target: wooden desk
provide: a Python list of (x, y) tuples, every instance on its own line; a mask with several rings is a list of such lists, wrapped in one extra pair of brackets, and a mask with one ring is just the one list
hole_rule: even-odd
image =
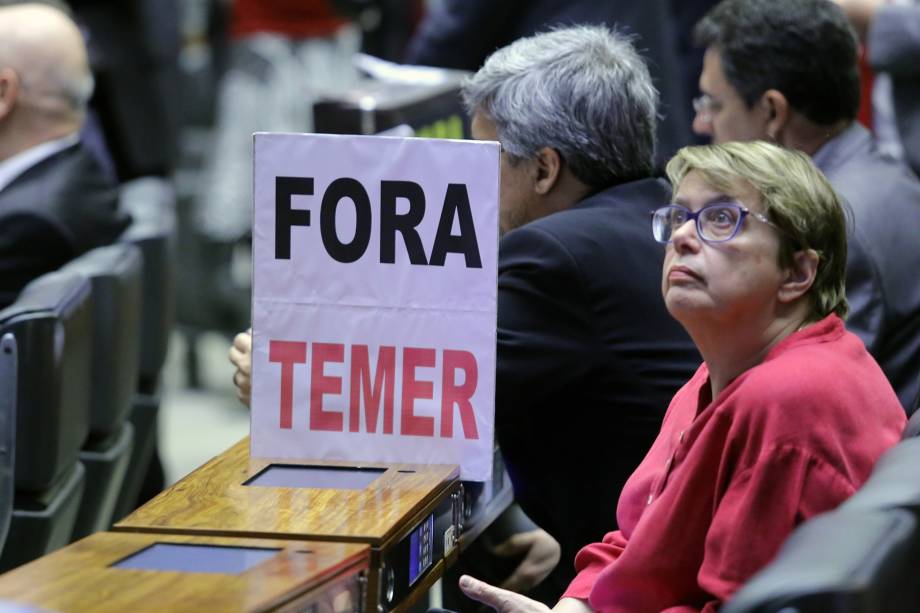
[[(172, 612), (302, 610), (315, 606), (317, 612), (341, 613), (359, 610), (370, 555), (369, 546), (356, 544), (148, 534), (103, 532), (97, 533), (3, 575), (0, 579), (0, 598), (53, 611), (78, 612), (168, 611)], [(120, 569), (111, 566), (156, 543), (229, 546), (280, 549), (272, 557), (238, 574)]]
[[(366, 463), (360, 467), (385, 469), (364, 489), (270, 487), (244, 485), (271, 465), (354, 466), (343, 462), (250, 459), (248, 437), (204, 465), (115, 525), (115, 530), (122, 531), (301, 539), (365, 543), (371, 546), (371, 569), (368, 582), (368, 610), (377, 613), (377, 604), (398, 609), (406, 607), (441, 575), (445, 562), (455, 556), (462, 513), (462, 494), (455, 465), (387, 465)], [(435, 549), (429, 569), (411, 582), (408, 569), (412, 534), (428, 524)]]

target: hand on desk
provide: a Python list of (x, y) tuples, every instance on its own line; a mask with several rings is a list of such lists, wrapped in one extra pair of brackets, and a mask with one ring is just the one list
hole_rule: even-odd
[(521, 562), (509, 577), (499, 586), (504, 589), (520, 592), (529, 590), (541, 583), (559, 563), (561, 552), (560, 544), (544, 530), (538, 529), (511, 535), (508, 539), (496, 546), (492, 551), (499, 557), (513, 557), (523, 555)]
[[(466, 575), (460, 578), (459, 585), (464, 594), (470, 598), (491, 607), (499, 613), (546, 613), (552, 611), (541, 602), (535, 601), (514, 592), (495, 587)], [(564, 598), (551, 610), (558, 613), (590, 613), (591, 610), (586, 601), (569, 598)]]
[(246, 406), (250, 406), (251, 388), (251, 362), (252, 342), (251, 329), (244, 332), (237, 334), (229, 351), (229, 360), (236, 368), (233, 378), (233, 382), (236, 387), (237, 396), (242, 403)]
[(459, 586), (466, 596), (493, 608), (499, 613), (545, 613), (551, 610), (546, 605), (511, 591), (499, 588), (465, 575), (459, 579)]

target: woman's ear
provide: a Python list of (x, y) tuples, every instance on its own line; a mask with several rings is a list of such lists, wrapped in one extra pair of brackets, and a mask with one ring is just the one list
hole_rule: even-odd
[(796, 300), (808, 292), (814, 282), (820, 257), (814, 249), (807, 249), (794, 252), (792, 264), (785, 271), (786, 277), (779, 290), (779, 302), (789, 303)]
[(766, 133), (770, 140), (779, 144), (783, 144), (782, 137), (790, 118), (790, 107), (787, 99), (783, 93), (774, 89), (769, 89), (761, 96), (761, 104), (764, 105), (767, 119), (766, 128)]
[(534, 187), (534, 191), (540, 195), (544, 195), (550, 192), (559, 180), (562, 169), (562, 159), (559, 153), (555, 149), (548, 147), (544, 147), (538, 151), (535, 159), (536, 171)]

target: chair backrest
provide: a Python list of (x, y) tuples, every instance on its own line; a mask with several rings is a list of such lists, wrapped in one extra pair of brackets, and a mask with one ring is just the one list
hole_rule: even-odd
[(884, 511), (836, 511), (816, 517), (800, 526), (786, 542), (773, 562), (756, 575), (721, 609), (722, 613), (810, 613), (876, 613), (920, 610), (920, 585), (916, 580), (916, 565), (920, 560), (920, 534), (917, 516), (901, 508)]
[(131, 244), (116, 244), (91, 250), (67, 264), (62, 270), (75, 272), (89, 278), (92, 284), (93, 306), (93, 361), (92, 365), (90, 437), (103, 437), (117, 430), (127, 417), (131, 406), (132, 397), (137, 387), (140, 340), (139, 336), (141, 307), (142, 257), (139, 248)]
[(920, 436), (920, 410), (915, 410), (909, 419), (902, 436), (903, 440)]
[(29, 492), (44, 490), (60, 475), (77, 461), (78, 453), (87, 438), (89, 428), (90, 368), (92, 353), (92, 310), (91, 286), (88, 279), (74, 272), (55, 272), (41, 276), (28, 285), (13, 304), (0, 312), (0, 336), (11, 332), (16, 339), (18, 352), (15, 470), (16, 489)]
[(13, 507), (14, 491), (14, 467), (17, 367), (16, 341), (12, 334), (6, 334), (0, 340), (0, 552), (2, 552), (8, 531)]
[(122, 187), (119, 205), (133, 216), (133, 221), (119, 241), (136, 245), (142, 251), (143, 259), (142, 300), (138, 391), (151, 394), (156, 388), (160, 372), (166, 357), (169, 337), (174, 320), (177, 234), (175, 207), (175, 192), (167, 181), (159, 178), (147, 177), (129, 182)]
[(855, 510), (880, 510), (896, 508), (906, 508), (920, 513), (920, 438), (916, 437), (901, 442), (890, 449), (878, 460), (869, 478), (857, 492), (843, 504), (841, 508)]

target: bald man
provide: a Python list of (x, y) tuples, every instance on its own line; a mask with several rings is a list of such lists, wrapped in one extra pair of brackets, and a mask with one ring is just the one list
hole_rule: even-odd
[(0, 308), (13, 302), (20, 291), (29, 281), (60, 266), (85, 251), (112, 242), (128, 226), (129, 218), (117, 210), (117, 189), (105, 175), (93, 156), (81, 145), (79, 136), (93, 84), (83, 40), (75, 24), (63, 12), (44, 4), (24, 3), (0, 8)]

